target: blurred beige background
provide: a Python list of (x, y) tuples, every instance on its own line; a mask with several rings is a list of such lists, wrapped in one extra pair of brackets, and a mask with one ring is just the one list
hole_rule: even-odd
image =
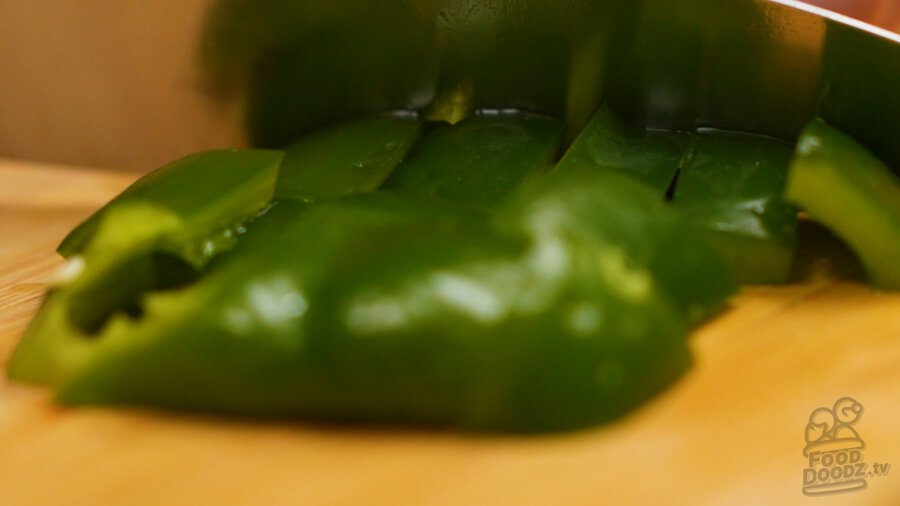
[(229, 113), (203, 97), (194, 61), (196, 40), (207, 0), (155, 0), (151, 1), (107, 0), (3, 0), (0, 4), (0, 156), (104, 168), (148, 170), (184, 154), (204, 148), (236, 144), (240, 139)]
[[(207, 148), (241, 144), (238, 111), (217, 105), (203, 95), (194, 62), (198, 34), (208, 0), (3, 0), (0, 4), (0, 157), (119, 169), (148, 170), (187, 153)], [(900, 0), (815, 0), (820, 4), (900, 31)]]

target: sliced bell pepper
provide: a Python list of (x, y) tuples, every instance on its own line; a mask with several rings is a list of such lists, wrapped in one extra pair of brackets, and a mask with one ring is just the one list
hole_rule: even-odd
[[(535, 432), (576, 428), (617, 417), (664, 387), (683, 372), (689, 363), (684, 319), (658, 287), (652, 272), (631, 263), (619, 245), (579, 232), (581, 205), (549, 187), (533, 208), (513, 206), (501, 212), (493, 222), (470, 209), (384, 193), (357, 196), (317, 205), (283, 200), (252, 224), (234, 249), (214, 259), (197, 282), (181, 289), (144, 294), (140, 319), (116, 314), (93, 340), (68, 332), (65, 347), (73, 352), (55, 381), (59, 399), (72, 403), (137, 403), (255, 415), (296, 415), (333, 420), (447, 424), (473, 429)], [(619, 194), (613, 185), (580, 179), (577, 185), (601, 199)]]
[[(169, 240), (180, 247), (187, 245), (193, 249), (181, 251), (194, 263), (202, 263), (204, 258), (215, 253), (216, 244), (203, 242), (217, 229), (226, 229), (248, 218), (268, 205), (274, 193), (276, 178), (285, 153), (278, 151), (255, 150), (217, 150), (191, 155), (171, 163), (141, 178), (77, 227), (62, 241), (57, 250), (65, 258), (80, 253), (91, 243), (100, 240), (95, 237), (103, 224), (102, 242), (125, 244), (141, 239), (150, 234), (157, 234), (156, 239)], [(120, 222), (109, 215), (118, 213), (132, 223)], [(172, 223), (168, 230), (158, 230), (162, 223)]]
[(785, 193), (787, 199), (802, 207), (814, 219), (822, 223), (847, 242), (859, 257), (872, 283), (881, 289), (900, 290), (900, 179), (881, 161), (859, 143), (820, 120), (814, 120), (805, 127), (799, 138), (796, 156), (792, 162)]
[(625, 173), (658, 191), (660, 196), (664, 195), (669, 188), (678, 169), (680, 160), (690, 140), (690, 134), (685, 132), (663, 131), (649, 131), (643, 128), (627, 126), (621, 122), (607, 105), (603, 105), (598, 110), (567, 151), (557, 166), (556, 171), (565, 171), (575, 167), (583, 168), (594, 167), (598, 170), (615, 170)]
[(399, 112), (390, 114), (384, 114), (344, 123), (306, 136), (287, 147), (284, 162), (280, 170), (275, 194), (275, 198), (314, 198), (326, 195), (332, 196), (374, 191), (380, 187), (415, 144), (420, 134), (420, 125), (414, 113)]
[(749, 283), (784, 282), (789, 273), (796, 241), (796, 209), (782, 200), (782, 194), (791, 151), (788, 145), (772, 139), (730, 133), (657, 131), (624, 125), (605, 104), (598, 110), (558, 164), (556, 171), (581, 170), (618, 171), (653, 188), (661, 197), (666, 194), (705, 238), (697, 240), (709, 241), (726, 260), (734, 280)]
[(776, 140), (751, 135), (720, 132), (697, 132), (692, 137), (692, 141), (682, 158), (680, 172), (675, 184), (673, 202), (708, 239), (726, 260), (737, 280), (743, 283), (778, 283), (786, 281), (792, 264), (796, 243), (797, 209), (782, 198), (792, 151), (791, 146)]
[[(251, 221), (243, 222), (229, 246), (193, 262), (188, 245), (216, 233), (206, 220), (188, 220), (190, 234), (164, 220), (141, 228), (134, 222), (206, 181), (186, 179), (198, 164), (183, 164), (148, 179), (138, 188), (153, 199), (138, 200), (127, 192), (101, 212), (96, 232), (87, 238), (80, 255), (89, 268), (53, 290), (13, 356), (8, 373), (14, 378), (52, 385), (61, 401), (71, 403), (134, 403), (255, 415), (285, 415), (384, 422), (449, 424), (470, 429), (537, 432), (581, 427), (618, 417), (676, 379), (690, 363), (685, 340), (688, 325), (719, 310), (734, 288), (721, 262), (656, 191), (622, 174), (577, 164), (543, 177), (563, 134), (560, 124), (540, 116), (500, 114), (476, 116), (456, 125), (434, 125), (394, 171), (384, 191), (368, 193), (398, 161), (384, 146), (384, 134), (412, 143), (418, 128), (414, 122), (379, 119), (348, 124), (293, 145), (280, 172), (276, 200)], [(375, 177), (353, 163), (375, 146)], [(205, 215), (206, 209), (168, 205), (188, 218)], [(136, 241), (125, 232), (135, 227), (151, 239)], [(272, 193), (276, 178), (272, 173), (267, 187)], [(170, 181), (181, 181), (174, 196)]]
[(525, 181), (536, 176), (551, 167), (564, 133), (564, 124), (550, 118), (522, 113), (483, 112), (455, 125), (440, 123), (430, 125), (423, 137), (385, 183), (382, 189), (403, 194), (444, 199), (482, 206), (491, 206), (500, 202)]
[[(136, 313), (135, 299), (143, 291), (181, 286), (195, 277), (196, 271), (217, 255), (234, 246), (246, 223), (269, 205), (283, 153), (275, 151), (245, 150), (224, 150), (196, 154), (175, 162), (142, 178), (92, 216), (65, 239), (59, 249), (69, 261), (51, 286), (51, 292), (11, 358), (8, 367), (9, 374), (18, 379), (39, 382), (51, 382), (61, 375), (68, 361), (84, 349), (90, 337), (101, 329), (112, 315), (120, 311)], [(83, 334), (86, 338), (66, 346), (66, 335)]]

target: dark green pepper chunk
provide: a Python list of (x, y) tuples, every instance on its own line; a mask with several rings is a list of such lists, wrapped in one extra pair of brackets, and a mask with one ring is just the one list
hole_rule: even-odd
[[(313, 350), (311, 340), (331, 340), (332, 336), (312, 331), (307, 321), (324, 302), (319, 290), (328, 280), (334, 256), (344, 250), (364, 253), (369, 240), (387, 230), (403, 230), (396, 235), (420, 234), (426, 227), (439, 233), (457, 230), (462, 223), (483, 222), (462, 209), (459, 216), (438, 203), (417, 203), (393, 195), (376, 194), (354, 197), (350, 200), (312, 206), (301, 202), (283, 200), (250, 226), (235, 249), (215, 259), (197, 282), (181, 289), (145, 293), (142, 298), (143, 315), (138, 319), (117, 313), (93, 340), (69, 332), (65, 349), (84, 349), (67, 363), (66, 374), (56, 382), (58, 397), (68, 403), (137, 403), (258, 415), (289, 414), (325, 415), (323, 403), (333, 402), (321, 378), (332, 370)], [(368, 380), (380, 384), (377, 372)]]
[(797, 212), (795, 207), (784, 200), (782, 196), (792, 151), (789, 145), (772, 139), (749, 135), (720, 132), (700, 132), (693, 135), (691, 143), (683, 158), (674, 193), (673, 203), (688, 215), (691, 222), (706, 236), (728, 263), (737, 280), (743, 283), (777, 283), (786, 281), (792, 264), (796, 241)]
[[(614, 418), (642, 402), (679, 376), (688, 365), (685, 320), (645, 266), (630, 262), (617, 237), (583, 232), (585, 200), (572, 200), (568, 186), (559, 184), (538, 191), (533, 202), (502, 208), (493, 220), (474, 209), (384, 193), (366, 194), (318, 204), (282, 200), (251, 224), (234, 249), (213, 259), (199, 278), (186, 286), (146, 292), (139, 296), (140, 316), (118, 311), (92, 338), (65, 322), (65, 298), (42, 309), (44, 333), (55, 335), (57, 374), (45, 379), (56, 386), (59, 399), (73, 403), (136, 403), (257, 415), (299, 415), (329, 419), (448, 424), (479, 430), (543, 431), (576, 428)], [(569, 182), (597, 200), (608, 201), (622, 192), (606, 178), (585, 178)], [(635, 235), (648, 236), (661, 225), (637, 218)], [(627, 179), (653, 201), (653, 192)]]
[(781, 198), (791, 149), (781, 142), (756, 136), (725, 133), (699, 132), (694, 133), (655, 131), (623, 125), (606, 105), (597, 112), (558, 164), (557, 171), (584, 170), (613, 171), (623, 173), (673, 199), (675, 204), (726, 260), (736, 281), (756, 283), (784, 282), (789, 272), (796, 240), (796, 209)]
[(567, 171), (575, 168), (582, 169), (593, 167), (599, 170), (614, 170), (628, 175), (658, 191), (662, 197), (670, 186), (679, 166), (679, 162), (690, 139), (689, 133), (662, 131), (651, 131), (641, 128), (628, 126), (619, 121), (610, 108), (604, 104), (595, 114), (573, 143), (557, 166), (557, 171)]
[(375, 191), (381, 186), (413, 146), (420, 133), (420, 125), (413, 112), (381, 115), (344, 123), (306, 136), (288, 147), (277, 183), (276, 198), (313, 198), (324, 195), (339, 195)]
[(872, 283), (879, 288), (900, 290), (900, 179), (881, 161), (859, 143), (820, 120), (814, 120), (805, 127), (798, 142), (796, 156), (792, 162), (786, 190), (786, 198), (804, 208), (813, 218), (828, 227), (845, 240), (858, 255)]
[[(644, 269), (654, 277), (659, 288), (682, 312), (690, 323), (702, 321), (717, 313), (723, 308), (728, 297), (736, 291), (737, 286), (728, 267), (702, 234), (697, 231), (681, 213), (664, 202), (658, 190), (645, 185), (626, 173), (618, 171), (599, 171), (591, 162), (584, 165), (572, 162), (566, 169), (555, 172), (526, 190), (519, 200), (510, 204), (525, 210), (511, 214), (519, 220), (536, 221), (543, 215), (565, 221), (567, 233), (577, 234), (586, 240), (601, 241), (614, 245), (624, 255), (623, 260), (630, 265)], [(562, 207), (566, 210), (565, 216), (556, 210)]]
[(564, 127), (560, 122), (545, 117), (522, 113), (481, 113), (452, 126), (444, 123), (433, 124), (385, 184), (383, 189), (407, 195), (439, 198), (479, 206), (493, 206), (501, 201), (526, 180), (538, 175), (550, 166), (562, 139)]
[[(656, 287), (651, 274), (625, 263), (620, 250), (613, 246), (568, 234), (565, 223), (538, 222), (505, 231), (513, 238), (524, 236), (528, 241), (498, 241), (497, 236), (465, 237), (436, 233), (392, 237), (362, 260), (349, 251), (340, 256), (324, 300), (329, 303), (317, 328), (332, 339), (322, 341), (323, 354), (338, 371), (332, 381), (349, 400), (341, 409), (354, 410), (374, 396), (382, 400), (370, 409), (381, 416), (409, 415), (478, 430), (537, 432), (578, 428), (613, 419), (646, 400), (677, 378), (689, 364), (683, 319)], [(391, 383), (387, 388), (372, 382), (372, 378), (388, 377)], [(382, 411), (382, 402), (395, 408)]]

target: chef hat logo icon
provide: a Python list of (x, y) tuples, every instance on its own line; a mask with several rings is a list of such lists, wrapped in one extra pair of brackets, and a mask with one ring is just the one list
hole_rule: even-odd
[(863, 411), (863, 406), (853, 398), (843, 397), (835, 402), (833, 408), (829, 409), (824, 407), (818, 408), (811, 413), (805, 432), (806, 445), (803, 452), (805, 456), (811, 451), (820, 451), (824, 452), (853, 449), (864, 449), (866, 445), (852, 426), (859, 421)]

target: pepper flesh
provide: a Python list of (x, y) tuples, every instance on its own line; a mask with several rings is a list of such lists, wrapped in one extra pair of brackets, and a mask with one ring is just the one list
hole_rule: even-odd
[(380, 187), (415, 144), (420, 134), (421, 126), (414, 113), (398, 112), (391, 114), (383, 114), (340, 124), (304, 137), (287, 147), (284, 162), (280, 170), (275, 194), (275, 198), (312, 198), (374, 191)]
[(786, 281), (790, 272), (796, 245), (797, 209), (782, 198), (792, 151), (790, 146), (779, 141), (751, 135), (726, 132), (699, 132), (693, 134), (688, 148), (682, 158), (680, 172), (675, 184), (673, 202), (708, 239), (726, 260), (737, 281), (744, 283), (780, 283)]
[[(627, 175), (671, 199), (697, 231), (726, 259), (730, 272), (726, 277), (745, 283), (772, 283), (785, 281), (790, 270), (796, 239), (796, 209), (781, 198), (791, 152), (789, 146), (776, 140), (753, 135), (706, 131), (687, 132), (650, 130), (623, 124), (605, 104), (598, 110), (558, 164), (556, 171), (583, 170), (617, 171)], [(714, 281), (721, 273), (712, 272), (699, 283), (712, 283), (712, 300), (717, 300)]]
[[(61, 401), (139, 403), (247, 414), (294, 415), (379, 422), (448, 424), (471, 429), (537, 432), (576, 428), (617, 417), (673, 381), (689, 364), (684, 319), (657, 288), (651, 272), (628, 263), (621, 249), (571, 228), (581, 210), (561, 204), (555, 211), (559, 220), (544, 218), (546, 201), (555, 190), (550, 189), (535, 210), (502, 211), (494, 223), (471, 214), (473, 210), (378, 192), (314, 206), (283, 200), (255, 222), (236, 248), (216, 259), (200, 281), (180, 291), (147, 295), (143, 320), (118, 316), (58, 386)], [(580, 179), (578, 185), (614, 199), (615, 186)]]
[[(133, 240), (127, 236), (132, 232), (143, 236), (154, 221), (170, 219), (178, 222), (177, 230), (170, 230), (173, 243), (198, 243), (213, 231), (226, 228), (250, 217), (268, 204), (273, 196), (278, 171), (284, 155), (281, 151), (232, 149), (210, 151), (191, 155), (171, 163), (141, 178), (71, 232), (58, 247), (57, 251), (66, 258), (82, 252), (94, 238), (102, 224), (107, 230), (105, 240), (122, 244)], [(161, 216), (134, 217), (134, 222), (147, 221), (145, 225), (135, 228), (108, 216), (112, 212), (129, 206), (144, 207), (147, 213), (156, 213)], [(202, 248), (197, 251), (184, 251), (193, 262), (202, 263), (204, 255)]]
[(859, 143), (829, 126), (823, 120), (814, 120), (808, 124), (801, 134), (797, 147), (797, 154), (791, 165), (785, 197), (805, 209), (813, 219), (819, 221), (843, 238), (858, 255), (872, 283), (879, 288), (897, 290), (900, 286), (900, 179), (882, 162)]
[[(431, 171), (435, 168), (421, 160), (444, 153), (485, 164), (481, 168), (517, 175), (480, 193), (474, 164), (446, 164), (439, 191), (408, 195), (402, 189), (341, 197), (350, 188), (363, 188), (370, 175), (353, 164), (336, 163), (325, 179), (341, 182), (325, 200), (294, 188), (248, 224), (232, 246), (197, 267), (185, 263), (188, 276), (173, 284), (163, 283), (144, 251), (118, 250), (125, 274), (148, 273), (148, 281), (132, 284), (123, 298), (134, 308), (101, 305), (102, 320), (89, 330), (71, 320), (78, 299), (89, 307), (98, 299), (75, 294), (99, 293), (108, 286), (92, 275), (52, 293), (16, 354), (13, 377), (52, 384), (60, 401), (71, 403), (136, 403), (257, 415), (287, 415), (386, 422), (450, 424), (470, 429), (538, 432), (579, 427), (618, 417), (677, 378), (690, 362), (684, 338), (695, 300), (677, 300), (666, 278), (676, 272), (697, 276), (717, 266), (693, 260), (704, 245), (673, 251), (666, 245), (688, 228), (654, 191), (621, 175), (570, 170), (538, 177), (555, 150), (563, 130), (550, 120), (502, 115), (484, 118), (498, 131), (505, 144), (464, 122), (451, 127), (464, 139), (479, 139), (486, 149), (461, 152), (458, 136), (434, 135), (417, 156), (413, 147), (404, 171)], [(89, 255), (106, 232), (101, 228), (84, 249)], [(129, 279), (110, 268), (102, 279)], [(311, 141), (297, 145), (334, 147), (341, 145)], [(345, 151), (317, 160), (343, 159)], [(731, 290), (718, 293), (717, 308)], [(371, 137), (350, 135), (366, 145)], [(451, 187), (457, 180), (469, 193)]]
[[(7, 372), (17, 379), (38, 382), (54, 382), (64, 371), (67, 361), (86, 350), (86, 342), (116, 311), (133, 309), (133, 299), (144, 290), (182, 285), (193, 277), (194, 270), (206, 264), (213, 256), (234, 246), (239, 227), (270, 203), (282, 152), (254, 150), (220, 150), (188, 156), (144, 177), (110, 202), (69, 235), (59, 249), (70, 258), (63, 278), (51, 286), (51, 292), (10, 359)], [(69, 339), (77, 334), (84, 339)]]
[(564, 128), (562, 123), (546, 117), (522, 113), (482, 113), (453, 125), (441, 123), (433, 124), (381, 189), (408, 195), (445, 199), (480, 206), (492, 206), (501, 201), (527, 180), (535, 177), (551, 166), (563, 136)]
[(643, 128), (627, 126), (618, 119), (608, 105), (603, 105), (594, 115), (567, 151), (557, 166), (556, 171), (565, 171), (574, 168), (592, 167), (598, 170), (613, 170), (622, 172), (658, 191), (660, 197), (668, 190), (678, 169), (680, 160), (689, 140), (689, 136), (683, 132), (661, 131), (649, 131)]

